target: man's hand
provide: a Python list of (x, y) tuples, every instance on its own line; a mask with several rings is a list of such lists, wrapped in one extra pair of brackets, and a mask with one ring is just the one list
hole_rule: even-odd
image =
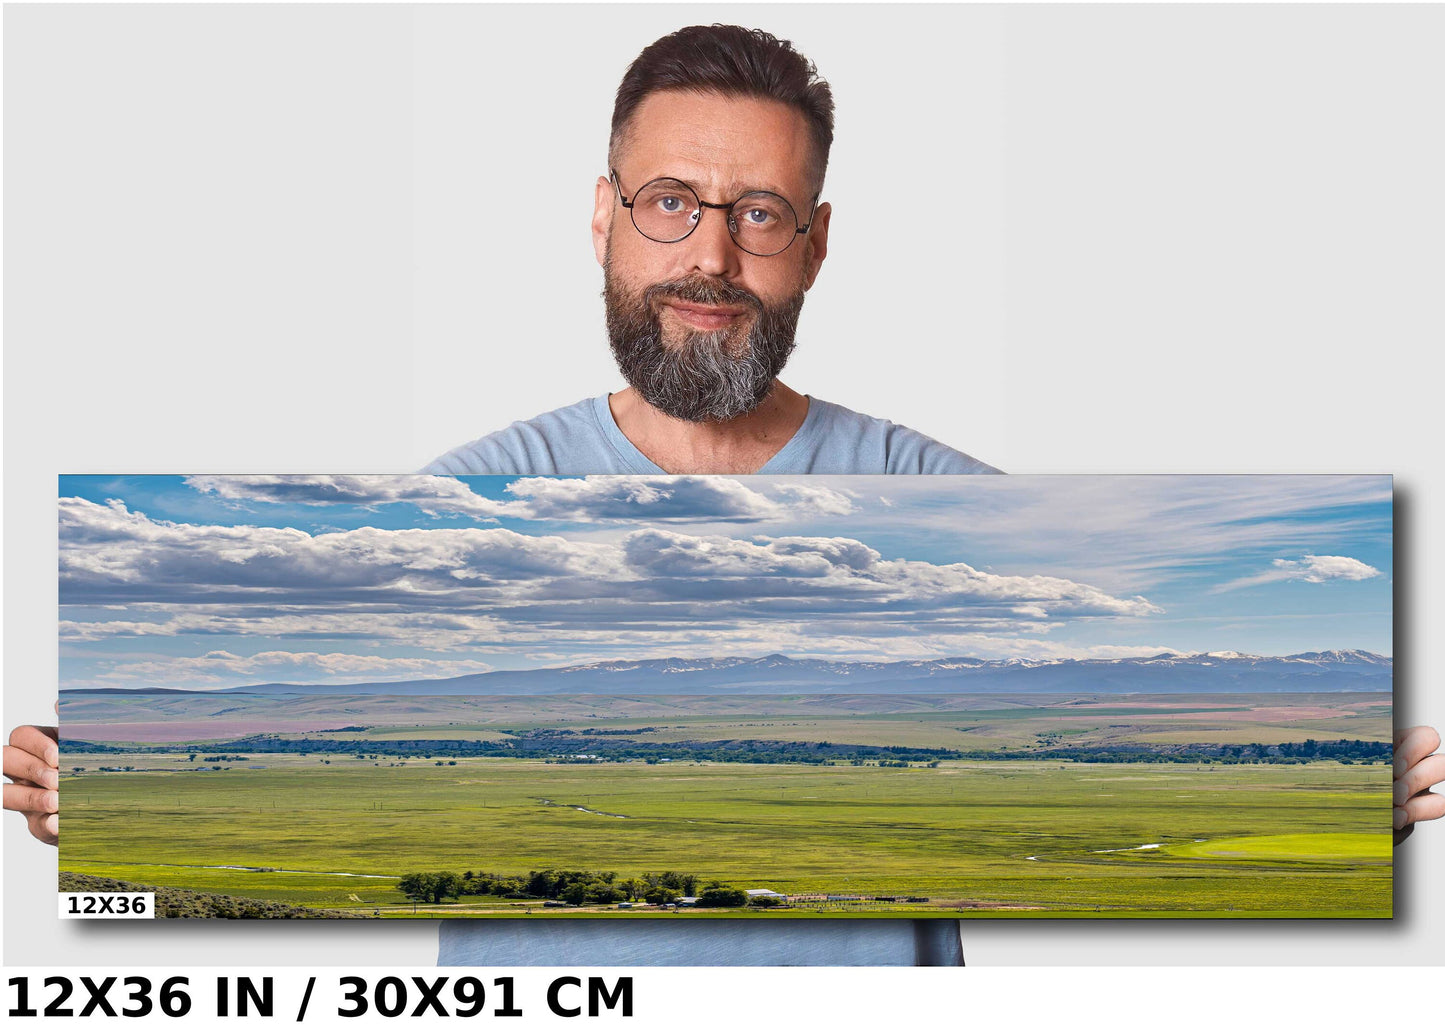
[(1412, 832), (1416, 822), (1445, 817), (1445, 795), (1433, 793), (1428, 788), (1445, 781), (1445, 754), (1432, 754), (1440, 745), (1440, 735), (1431, 727), (1414, 727), (1396, 732), (1394, 739), (1394, 817), (1395, 843), (1399, 843)]
[(58, 731), (56, 727), (21, 726), (11, 732), (10, 743), (3, 747), (3, 774), (14, 782), (4, 784), (3, 806), (7, 810), (16, 810), (25, 815), (30, 832), (37, 838), (52, 845), (58, 845), (59, 774), (58, 751)]

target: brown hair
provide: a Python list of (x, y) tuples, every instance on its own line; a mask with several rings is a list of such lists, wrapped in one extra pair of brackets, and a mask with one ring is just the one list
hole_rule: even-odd
[(786, 42), (762, 30), (716, 24), (709, 26), (688, 26), (661, 38), (646, 47), (631, 64), (618, 87), (611, 124), (609, 160), (613, 164), (635, 109), (653, 92), (668, 90), (707, 92), (775, 100), (798, 110), (807, 122), (812, 139), (814, 155), (813, 178), (821, 189), (833, 135), (834, 107), (830, 85), (819, 76), (815, 65)]

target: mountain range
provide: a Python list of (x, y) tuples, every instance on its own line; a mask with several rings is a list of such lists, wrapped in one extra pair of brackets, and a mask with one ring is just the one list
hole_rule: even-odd
[[(611, 695), (698, 695), (862, 693), (1080, 693), (1125, 694), (1391, 691), (1393, 683), (1393, 658), (1359, 650), (1334, 650), (1281, 656), (1257, 656), (1230, 651), (1108, 659), (984, 659), (964, 657), (919, 661), (838, 661), (773, 654), (761, 657), (679, 658), (596, 662), (567, 667), (496, 671), (450, 678), (355, 684), (263, 684), (206, 691), (237, 694), (512, 695), (588, 694)], [(66, 693), (177, 693), (183, 688), (67, 688)]]

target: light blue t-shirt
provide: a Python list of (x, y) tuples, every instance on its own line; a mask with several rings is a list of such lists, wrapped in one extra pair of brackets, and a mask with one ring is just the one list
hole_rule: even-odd
[[(681, 914), (676, 920), (441, 921), (438, 965), (528, 966), (533, 965), (647, 966), (688, 965), (960, 965), (964, 963), (956, 920), (689, 920)], [(447, 474), (664, 474), (616, 426), (605, 394), (524, 421), (451, 450), (428, 465), (423, 472)], [(993, 467), (907, 428), (810, 397), (808, 412), (796, 434), (757, 472), (770, 474), (997, 473)]]
[[(625, 436), (612, 418), (606, 393), (523, 421), (446, 452), (422, 472), (444, 474), (526, 474), (530, 475), (659, 474), (666, 472), (646, 457)], [(906, 427), (858, 413), (838, 405), (810, 397), (808, 411), (796, 434), (757, 472), (767, 474), (943, 474), (998, 473), (996, 469)]]

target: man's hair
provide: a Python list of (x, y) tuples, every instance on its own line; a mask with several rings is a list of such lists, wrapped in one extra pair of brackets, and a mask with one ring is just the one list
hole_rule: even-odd
[(819, 76), (815, 65), (785, 41), (761, 30), (732, 25), (688, 26), (661, 38), (646, 47), (631, 64), (618, 87), (611, 124), (609, 160), (613, 166), (635, 110), (649, 94), (665, 90), (705, 92), (778, 101), (799, 111), (806, 119), (813, 146), (813, 179), (820, 190), (833, 137), (834, 105), (829, 84)]

